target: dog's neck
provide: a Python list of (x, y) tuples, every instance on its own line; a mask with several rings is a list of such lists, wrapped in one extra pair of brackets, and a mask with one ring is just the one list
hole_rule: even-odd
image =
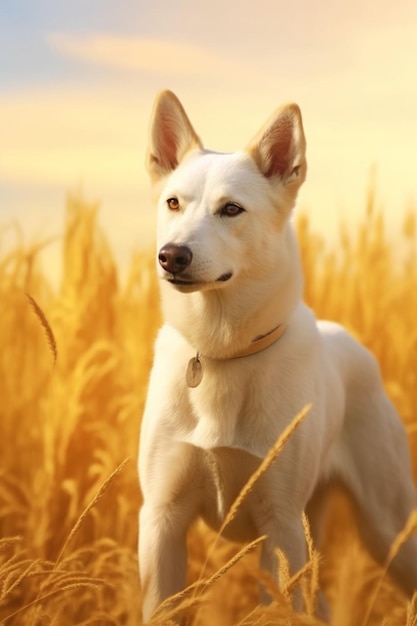
[[(268, 333), (280, 324), (288, 324), (292, 314), (302, 298), (302, 274), (297, 245), (292, 232), (288, 236), (288, 248), (287, 252), (290, 257), (282, 267), (271, 267), (269, 272), (258, 278), (256, 283), (251, 282), (249, 289), (246, 283), (246, 277), (236, 277), (233, 283), (221, 289), (185, 294), (177, 292), (172, 293), (172, 285), (164, 284), (162, 290), (162, 300), (165, 321), (179, 331), (186, 339), (195, 351), (213, 358), (224, 359), (233, 352), (243, 351), (258, 337)], [(169, 298), (164, 297), (165, 290), (170, 290)], [(172, 298), (176, 299), (174, 306)]]

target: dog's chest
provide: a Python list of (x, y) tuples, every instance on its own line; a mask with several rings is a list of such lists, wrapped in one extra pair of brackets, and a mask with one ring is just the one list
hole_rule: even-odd
[(210, 448), (224, 446), (233, 446), (239, 426), (239, 421), (242, 421), (242, 397), (244, 390), (240, 382), (227, 382), (227, 366), (223, 375), (215, 375), (211, 372), (206, 372), (204, 378), (199, 386), (189, 391), (189, 398), (195, 420), (195, 425), (189, 442), (203, 448)]
[[(188, 387), (186, 377), (187, 365), (194, 355), (180, 334), (167, 325), (159, 335), (152, 382), (152, 400), (149, 404), (149, 413), (153, 415), (151, 428), (158, 429), (162, 427), (167, 435), (175, 440), (190, 444), (203, 449), (226, 447), (243, 450), (259, 458), (263, 458), (275, 443), (279, 435), (297, 413), (312, 397), (311, 382), (302, 377), (293, 358), (288, 358), (284, 340), (257, 354), (245, 357), (226, 360), (213, 360), (202, 357), (203, 377), (197, 387)], [(162, 406), (160, 411), (153, 410), (154, 406)]]
[(261, 426), (268, 420), (268, 416), (274, 413), (280, 394), (275, 385), (275, 394), (268, 393), (263, 376), (253, 369), (254, 361), (239, 359), (223, 363), (205, 362), (203, 379), (197, 387), (187, 390), (193, 418), (189, 423), (189, 429), (185, 436), (184, 440), (204, 449), (224, 447), (236, 448), (256, 453), (257, 448), (266, 446), (266, 451), (275, 440), (273, 432), (268, 442), (268, 433)]

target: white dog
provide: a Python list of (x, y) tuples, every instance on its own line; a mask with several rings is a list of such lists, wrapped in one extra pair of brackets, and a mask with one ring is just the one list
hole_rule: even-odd
[[(158, 195), (158, 265), (165, 322), (156, 340), (155, 357), (141, 433), (139, 472), (144, 501), (140, 516), (139, 560), (144, 599), (143, 614), (146, 621), (163, 600), (186, 586), (186, 531), (193, 519), (200, 514), (210, 526), (218, 529), (238, 493), (294, 416), (310, 402), (313, 407), (275, 462), (251, 490), (224, 535), (243, 542), (265, 534), (260, 566), (277, 575), (276, 546), (286, 553), (293, 573), (303, 566), (307, 557), (301, 514), (306, 508), (316, 534), (323, 500), (315, 497), (329, 481), (338, 480), (349, 490), (357, 506), (360, 531), (369, 550), (378, 561), (383, 562), (393, 541), (416, 505), (407, 438), (400, 420), (383, 390), (378, 366), (373, 356), (336, 323), (318, 322), (302, 301), (302, 273), (297, 245), (290, 219), (298, 190), (306, 175), (305, 142), (300, 112), (296, 105), (283, 106), (270, 119), (244, 151), (226, 154), (205, 150), (177, 97), (167, 90), (158, 96), (153, 113), (147, 166)], [(392, 563), (390, 572), (408, 594), (417, 589), (417, 539), (411, 536)], [(321, 597), (317, 614), (326, 618), (326, 603)], [(302, 598), (294, 597), (295, 609), (301, 609)]]

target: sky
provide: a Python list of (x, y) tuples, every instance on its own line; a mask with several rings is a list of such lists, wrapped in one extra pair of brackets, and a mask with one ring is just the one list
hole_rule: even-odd
[[(0, 246), (16, 232), (9, 225), (16, 221), (22, 226), (27, 240), (62, 234), (67, 193), (82, 192), (87, 201), (100, 201), (100, 220), (122, 265), (127, 263), (135, 249), (153, 244), (155, 214), (144, 164), (150, 114), (156, 93), (165, 87), (173, 90), (182, 102), (196, 130), (207, 148), (228, 151), (244, 148), (273, 110), (284, 102), (295, 101), (301, 107), (307, 140), (308, 176), (299, 196), (298, 209), (308, 213), (315, 230), (325, 238), (333, 239), (341, 221), (356, 224), (364, 211), (366, 194), (371, 178), (375, 180), (378, 200), (394, 230), (401, 225), (406, 208), (417, 205), (417, 167), (414, 147), (417, 139), (417, 9), (416, 0), (294, 0), (290, 3), (279, 0), (211, 0), (202, 4), (191, 0), (86, 0), (16, 0), (0, 3), (0, 234)], [(48, 263), (56, 264), (58, 252), (51, 249)]]

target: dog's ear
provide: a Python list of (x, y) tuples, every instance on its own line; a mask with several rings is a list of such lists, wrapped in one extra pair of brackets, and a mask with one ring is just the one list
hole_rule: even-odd
[(154, 181), (168, 174), (174, 170), (188, 151), (194, 148), (203, 148), (202, 143), (192, 126), (178, 98), (170, 91), (166, 90), (161, 92), (156, 99), (151, 119), (150, 134), (146, 163), (149, 174)]
[(288, 104), (277, 110), (262, 128), (250, 143), (247, 150), (264, 176), (268, 178), (278, 177), (286, 184), (297, 183), (297, 188), (304, 181), (306, 173), (306, 167), (305, 152), (306, 144), (303, 129), (300, 108), (295, 104)]

